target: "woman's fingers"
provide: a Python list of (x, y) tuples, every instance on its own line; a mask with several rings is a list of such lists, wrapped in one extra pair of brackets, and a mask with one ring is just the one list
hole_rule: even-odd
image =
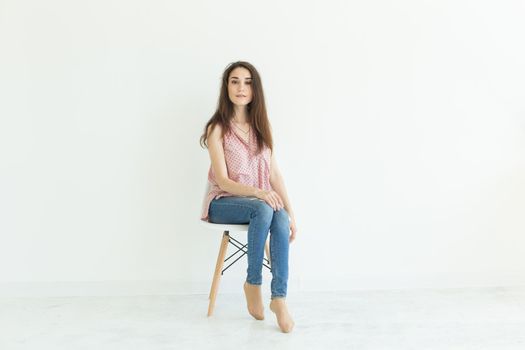
[(269, 193), (267, 199), (267, 204), (271, 206), (274, 211), (276, 210), (276, 204), (275, 200), (272, 195), (272, 193)]
[(266, 192), (266, 195), (264, 199), (267, 203), (269, 205), (276, 211), (282, 208), (284, 208), (284, 204), (281, 198), (278, 193), (272, 190)]
[(277, 203), (277, 204), (279, 207), (280, 208), (284, 208), (284, 206), (283, 202), (281, 198), (277, 192), (274, 192), (276, 197)]
[(282, 208), (282, 202), (279, 195), (275, 192), (273, 192), (274, 197), (274, 201), (276, 210), (278, 210)]
[(275, 212), (276, 208), (276, 204), (274, 199), (272, 197), (271, 200), (271, 204), (270, 204), (274, 210)]
[(271, 198), (272, 206), (274, 210), (277, 210), (277, 202), (274, 194), (272, 192), (271, 194)]

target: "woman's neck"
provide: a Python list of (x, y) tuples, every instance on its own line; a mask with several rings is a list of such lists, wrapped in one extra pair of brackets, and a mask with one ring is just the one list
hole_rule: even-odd
[(241, 107), (235, 106), (234, 110), (233, 121), (237, 123), (238, 124), (246, 124), (248, 121), (247, 114), (247, 110), (246, 106), (239, 106)]

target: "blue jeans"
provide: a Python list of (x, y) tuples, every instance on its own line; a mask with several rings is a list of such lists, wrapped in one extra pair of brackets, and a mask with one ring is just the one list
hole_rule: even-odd
[(287, 292), (290, 221), (287, 211), (283, 208), (276, 211), (264, 201), (254, 197), (229, 196), (211, 200), (209, 211), (209, 222), (221, 224), (249, 224), (247, 249), (248, 263), (246, 283), (257, 285), (262, 285), (262, 272), (265, 242), (270, 231), (270, 254), (272, 278), (271, 285), (271, 298), (286, 297)]

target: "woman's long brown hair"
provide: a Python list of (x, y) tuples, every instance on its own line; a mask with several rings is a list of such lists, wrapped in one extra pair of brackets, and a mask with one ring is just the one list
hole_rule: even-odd
[(228, 64), (223, 74), (220, 94), (216, 111), (207, 123), (204, 129), (204, 132), (200, 138), (201, 147), (208, 147), (207, 140), (208, 136), (207, 131), (211, 124), (210, 132), (219, 123), (222, 127), (222, 138), (230, 129), (230, 121), (234, 115), (234, 106), (228, 95), (228, 80), (231, 72), (238, 67), (243, 67), (250, 71), (251, 75), (251, 84), (253, 93), (251, 102), (247, 105), (248, 113), (248, 121), (255, 132), (257, 143), (257, 152), (259, 153), (265, 145), (273, 151), (273, 141), (271, 133), (271, 126), (267, 114), (261, 78), (255, 67), (250, 63), (243, 61), (239, 61)]

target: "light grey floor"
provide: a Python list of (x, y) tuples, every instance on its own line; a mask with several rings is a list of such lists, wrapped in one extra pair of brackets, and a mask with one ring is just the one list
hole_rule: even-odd
[(243, 294), (219, 294), (215, 316), (206, 318), (207, 295), (169, 296), (38, 298), (0, 298), (0, 350), (29, 349), (88, 349), (92, 350), (119, 349), (328, 349), (426, 349), (498, 349), (525, 349), (525, 287), (502, 288), (430, 290), (355, 291), (347, 292), (305, 293), (288, 296), (289, 307), (296, 322), (295, 330), (289, 334), (280, 333), (265, 299), (266, 317), (263, 321), (253, 320), (246, 311)]

